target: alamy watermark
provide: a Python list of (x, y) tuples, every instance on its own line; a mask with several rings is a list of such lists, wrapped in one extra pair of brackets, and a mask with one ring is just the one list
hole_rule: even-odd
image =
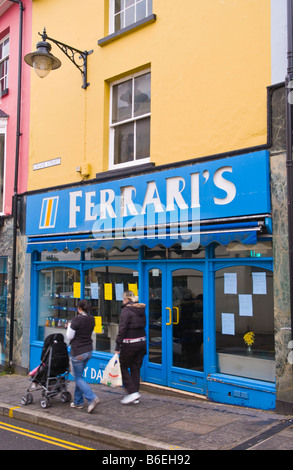
[(111, 206), (105, 207), (105, 205), (98, 204), (94, 206), (91, 215), (97, 217), (92, 226), (92, 234), (95, 239), (100, 240), (113, 240), (113, 246), (119, 247), (122, 240), (156, 240), (158, 244), (163, 243), (167, 239), (174, 241), (174, 245), (178, 241), (185, 250), (193, 250), (197, 249), (200, 243), (200, 207), (188, 208), (181, 208), (174, 204), (171, 211), (162, 204), (157, 205), (151, 204), (144, 207), (139, 204), (133, 203), (127, 212), (121, 213), (121, 198), (117, 195), (114, 201), (111, 201)]

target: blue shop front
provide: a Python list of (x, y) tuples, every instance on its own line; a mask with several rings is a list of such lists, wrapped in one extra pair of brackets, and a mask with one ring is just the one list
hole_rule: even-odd
[(75, 313), (79, 298), (89, 299), (95, 319), (93, 337), (93, 356), (84, 373), (87, 382), (98, 383), (105, 367), (114, 351), (119, 322), (123, 291), (132, 290), (146, 306), (147, 320), (147, 352), (141, 372), (142, 381), (206, 396), (213, 401), (269, 410), (275, 409), (275, 367), (272, 240), (269, 170), (269, 155), (266, 150), (247, 154), (189, 164), (145, 169), (142, 173), (124, 178), (106, 176), (89, 182), (32, 193), (27, 196), (26, 233), (32, 262), (31, 283), (31, 312), (30, 365), (31, 369), (39, 364), (44, 338), (53, 332), (64, 332)]

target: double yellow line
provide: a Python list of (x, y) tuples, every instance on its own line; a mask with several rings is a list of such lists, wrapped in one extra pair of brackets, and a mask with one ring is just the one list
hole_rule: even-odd
[(0, 422), (0, 429), (1, 429), (22, 435), (48, 443), (69, 450), (96, 450), (91, 448), (90, 448), (77, 444), (46, 435), (29, 430), (2, 422)]

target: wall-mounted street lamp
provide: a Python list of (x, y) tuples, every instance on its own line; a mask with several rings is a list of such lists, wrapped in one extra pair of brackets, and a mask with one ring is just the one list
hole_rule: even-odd
[(39, 77), (44, 78), (52, 70), (58, 69), (61, 65), (61, 61), (51, 53), (51, 44), (46, 41), (49, 40), (58, 46), (61, 50), (81, 72), (83, 80), (82, 88), (86, 89), (90, 85), (87, 81), (87, 56), (94, 51), (81, 51), (47, 36), (45, 27), (43, 33), (37, 33), (42, 37), (42, 41), (38, 42), (36, 46), (37, 50), (24, 56), (24, 59), (27, 64), (33, 67)]

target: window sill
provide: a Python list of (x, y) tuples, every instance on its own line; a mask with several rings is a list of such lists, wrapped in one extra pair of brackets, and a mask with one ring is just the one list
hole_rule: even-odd
[(130, 33), (139, 29), (156, 21), (156, 16), (157, 15), (153, 14), (129, 26), (118, 31), (103, 38), (97, 41), (99, 46), (103, 46), (108, 44), (115, 40), (120, 38)]
[(109, 170), (105, 172), (99, 173), (96, 174), (96, 180), (106, 180), (110, 178), (114, 179), (115, 178), (126, 178), (132, 176), (133, 176), (147, 172), (154, 168), (155, 164), (151, 162), (149, 162), (149, 163), (127, 167), (122, 168), (118, 169), (114, 168)]

